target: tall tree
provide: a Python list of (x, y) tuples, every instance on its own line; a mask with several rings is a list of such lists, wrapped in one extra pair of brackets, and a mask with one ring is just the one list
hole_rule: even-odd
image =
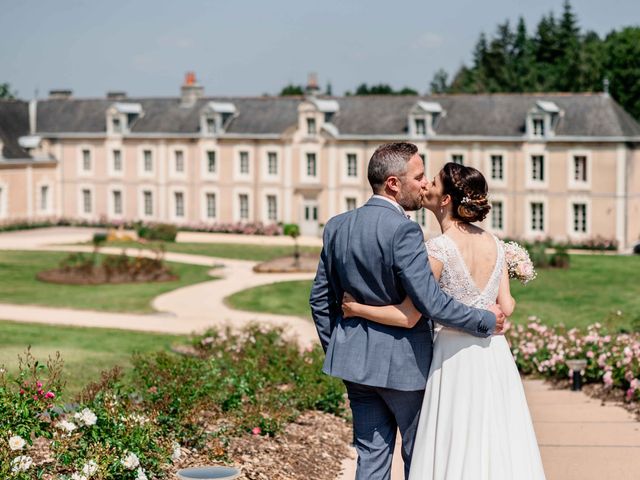
[(565, 91), (583, 91), (585, 88), (583, 65), (581, 61), (582, 53), (581, 45), (580, 30), (569, 0), (565, 0), (563, 7), (563, 13), (557, 31), (557, 43), (560, 56), (556, 72), (555, 86), (558, 90)]
[(14, 99), (16, 96), (16, 92), (11, 90), (10, 84), (8, 83), (0, 83), (0, 99)]
[(297, 85), (289, 84), (283, 88), (279, 94), (279, 96), (293, 96), (304, 95), (304, 87)]
[(535, 90), (535, 79), (533, 75), (534, 67), (533, 43), (529, 38), (527, 31), (527, 26), (523, 18), (520, 16), (513, 41), (513, 72), (515, 79), (515, 89), (512, 91), (521, 92), (530, 92)]
[(610, 82), (610, 93), (630, 113), (636, 118), (640, 120), (640, 27), (627, 27), (618, 32), (611, 32), (606, 38), (604, 44), (604, 74)]
[(430, 94), (437, 94), (446, 93), (448, 89), (447, 83), (448, 81), (448, 75), (446, 71), (442, 68), (436, 71), (430, 84)]

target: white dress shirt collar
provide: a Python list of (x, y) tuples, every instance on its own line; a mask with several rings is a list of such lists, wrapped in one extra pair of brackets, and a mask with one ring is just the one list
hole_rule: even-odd
[(373, 198), (385, 200), (398, 209), (402, 215), (406, 216), (406, 213), (402, 207), (398, 203), (391, 199), (381, 195), (375, 194), (371, 197)]

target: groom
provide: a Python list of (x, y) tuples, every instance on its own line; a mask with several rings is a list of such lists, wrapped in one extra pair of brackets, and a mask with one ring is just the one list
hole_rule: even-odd
[[(352, 410), (356, 449), (358, 453), (357, 480), (389, 480), (397, 428), (401, 432), (405, 477), (408, 476), (417, 424), (432, 356), (432, 333), (430, 319), (480, 337), (486, 337), (501, 331), (505, 317), (496, 305), (491, 312), (466, 307), (441, 291), (430, 269), (422, 231), (418, 224), (409, 220), (405, 212), (422, 208), (422, 199), (427, 187), (423, 163), (414, 144), (407, 143), (392, 143), (379, 146), (369, 161), (368, 176), (374, 195), (364, 206), (329, 219), (324, 230), (324, 244), (316, 276), (311, 290), (310, 305), (319, 336), (326, 355), (323, 372), (344, 380)], [(381, 325), (361, 318), (342, 318), (341, 301), (344, 292), (349, 292), (359, 302), (370, 305), (400, 304), (407, 294), (423, 316), (412, 329)]]

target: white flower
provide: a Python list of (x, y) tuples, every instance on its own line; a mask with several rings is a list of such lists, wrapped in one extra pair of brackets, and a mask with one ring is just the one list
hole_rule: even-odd
[(90, 426), (95, 425), (97, 420), (97, 416), (88, 408), (85, 408), (80, 412), (75, 413), (74, 418), (82, 425), (86, 426)]
[(171, 457), (171, 461), (176, 461), (181, 457), (182, 453), (181, 448), (179, 443), (175, 442), (172, 445), (173, 451)]
[(138, 425), (143, 425), (149, 421), (149, 419), (145, 416), (144, 415), (132, 414), (129, 418), (135, 423), (140, 424)]
[(18, 456), (12, 460), (11, 464), (13, 473), (22, 472), (28, 470), (32, 464), (32, 458), (28, 456)]
[(84, 464), (84, 465), (82, 469), (82, 473), (86, 476), (89, 477), (93, 475), (97, 470), (98, 466), (95, 461), (91, 460)]
[(148, 480), (148, 478), (144, 471), (141, 467), (138, 467), (137, 473), (136, 480)]
[(140, 464), (138, 457), (133, 452), (129, 452), (125, 458), (121, 460), (122, 465), (128, 470), (132, 470), (138, 467)]
[(63, 420), (59, 422), (55, 425), (60, 429), (65, 431), (68, 433), (70, 433), (76, 429), (78, 427), (72, 422), (70, 422), (66, 420)]
[(88, 477), (84, 475), (82, 475), (76, 472), (71, 475), (70, 480), (88, 480)]
[(19, 450), (20, 450), (24, 447), (26, 442), (25, 441), (22, 437), (18, 436), (12, 436), (9, 440), (9, 446), (12, 451)]

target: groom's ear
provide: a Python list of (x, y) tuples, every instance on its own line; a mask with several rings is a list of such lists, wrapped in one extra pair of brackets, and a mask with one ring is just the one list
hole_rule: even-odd
[(394, 176), (389, 176), (391, 177), (388, 177), (385, 183), (386, 188), (392, 192), (397, 193), (400, 191), (400, 181), (398, 177)]

